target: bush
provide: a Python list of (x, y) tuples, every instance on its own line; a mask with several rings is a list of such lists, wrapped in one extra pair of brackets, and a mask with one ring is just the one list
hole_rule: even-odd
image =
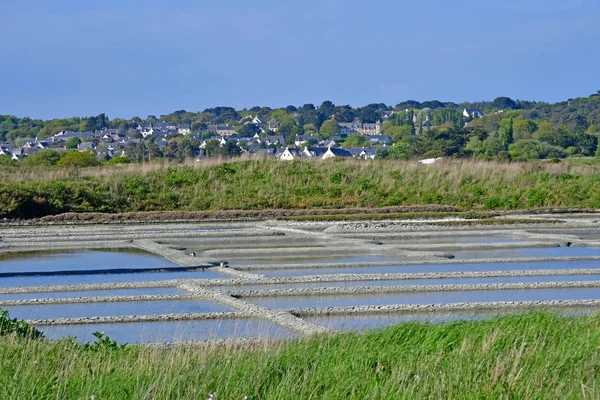
[(52, 166), (56, 166), (61, 159), (61, 155), (56, 151), (48, 149), (33, 153), (32, 153), (27, 157), (22, 162), (24, 166), (43, 166), (47, 167)]
[(548, 144), (549, 143), (542, 142), (535, 140), (520, 140), (509, 146), (509, 152), (512, 158), (518, 160), (546, 159), (547, 158), (564, 158), (568, 155), (562, 148)]
[(126, 156), (117, 156), (119, 157), (115, 157), (108, 161), (107, 164), (127, 164), (131, 163), (130, 159)]
[(41, 338), (44, 336), (42, 332), (38, 330), (34, 327), (26, 322), (22, 320), (14, 319), (10, 319), (8, 310), (0, 309), (0, 336), (14, 334), (20, 337), (27, 338), (32, 338), (34, 339)]
[(97, 166), (101, 163), (95, 158), (94, 152), (69, 152), (64, 155), (64, 157), (56, 164), (60, 167), (81, 167), (79, 168)]

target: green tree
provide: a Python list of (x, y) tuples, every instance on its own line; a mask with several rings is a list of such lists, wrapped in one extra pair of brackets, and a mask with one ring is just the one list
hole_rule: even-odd
[(30, 166), (42, 166), (47, 167), (56, 166), (59, 161), (61, 157), (60, 153), (50, 149), (46, 149), (38, 152), (32, 153), (27, 157), (23, 161), (23, 165)]
[(363, 146), (367, 140), (366, 139), (363, 135), (356, 134), (348, 136), (344, 143), (344, 147), (346, 148), (357, 147)]
[(509, 146), (509, 152), (512, 158), (518, 160), (547, 159), (545, 158), (563, 158), (567, 156), (567, 153), (561, 148), (557, 146), (553, 146), (547, 143), (536, 140), (526, 139), (522, 139)]
[(532, 121), (520, 118), (514, 120), (513, 127), (513, 136), (514, 140), (526, 139), (530, 139), (537, 128), (536, 124)]
[(340, 132), (340, 127), (336, 120), (330, 119), (323, 122), (319, 131), (320, 135), (330, 137), (338, 135)]
[(108, 164), (127, 164), (131, 163), (130, 159), (126, 156), (118, 156), (113, 158), (106, 163)]
[(79, 144), (81, 144), (82, 143), (80, 138), (78, 137), (70, 137), (65, 143), (65, 145), (66, 149), (75, 150), (78, 148)]
[(96, 166), (100, 164), (96, 158), (94, 152), (68, 152), (58, 161), (57, 166), (62, 167), (91, 167)]
[(501, 125), (505, 125), (502, 128), (502, 138), (504, 149), (504, 150), (508, 150), (508, 146), (514, 142), (513, 130), (514, 118), (511, 117), (507, 122), (503, 121), (502, 121)]
[(228, 141), (221, 149), (221, 155), (224, 157), (235, 157), (240, 156), (242, 151), (240, 147), (233, 141)]
[(392, 126), (382, 132), (389, 136), (392, 142), (396, 142), (404, 138), (412, 137), (414, 133), (412, 125), (405, 125), (401, 126)]
[(221, 154), (220, 149), (220, 145), (219, 141), (215, 139), (212, 139), (207, 142), (204, 150), (207, 157), (217, 157)]

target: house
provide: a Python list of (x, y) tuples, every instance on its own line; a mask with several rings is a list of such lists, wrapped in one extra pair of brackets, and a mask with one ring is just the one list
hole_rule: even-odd
[(270, 122), (269, 120), (268, 126), (269, 130), (274, 131), (272, 132), (277, 132), (280, 126), (280, 124), (279, 122), (275, 120), (271, 120)]
[(388, 136), (386, 135), (374, 135), (368, 137), (367, 140), (370, 144), (390, 144), (391, 142)]
[(279, 135), (274, 135), (276, 136), (268, 136), (264, 139), (264, 143), (268, 146), (273, 145), (277, 145), (284, 146), (285, 144), (285, 140), (283, 136)]
[(325, 147), (323, 148), (333, 147), (337, 146), (337, 145), (336, 141), (332, 139), (327, 139), (329, 140), (326, 140), (319, 142), (319, 147)]
[(280, 161), (291, 161), (302, 157), (303, 153), (300, 149), (296, 148), (292, 148), (286, 147), (279, 157)]
[(357, 121), (354, 121), (350, 123), (337, 123), (340, 127), (340, 133), (343, 134), (347, 135), (358, 134), (360, 129), (362, 129), (362, 123), (361, 123)]
[(310, 141), (315, 141), (313, 142), (318, 143), (319, 139), (317, 136), (309, 135), (298, 135), (295, 140), (295, 145), (297, 146), (301, 146), (305, 144)]
[(265, 157), (266, 158), (270, 158), (275, 156), (276, 150), (272, 148), (263, 148), (256, 150), (254, 153), (255, 156)]
[(481, 118), (483, 115), (480, 110), (474, 109), (467, 109), (465, 108), (463, 112), (463, 116), (468, 119), (472, 119)]
[(190, 133), (191, 133), (191, 126), (189, 125), (180, 125), (177, 131), (179, 134), (186, 135)]
[(84, 143), (80, 143), (77, 148), (79, 152), (92, 150), (92, 151), (96, 150), (96, 146), (91, 142), (82, 142)]
[(326, 152), (325, 152), (321, 158), (323, 160), (334, 158), (343, 157), (352, 157), (352, 154), (348, 151), (344, 149), (340, 148), (333, 148), (329, 147)]
[(234, 134), (235, 133), (234, 128), (228, 125), (208, 125), (207, 130), (210, 132), (215, 133), (220, 136), (224, 137), (228, 137)]
[(367, 123), (363, 124), (363, 126), (362, 131), (360, 131), (361, 134), (366, 136), (375, 135), (380, 135), (381, 133), (381, 121), (377, 119), (376, 123)]
[(340, 129), (340, 134), (344, 135), (348, 135), (359, 134), (367, 136), (374, 135), (381, 135), (381, 121), (379, 120), (374, 123), (361, 123), (357, 121), (354, 121), (350, 123), (339, 123)]
[(11, 156), (12, 156), (12, 149), (9, 147), (4, 145), (0, 145), (0, 155)]
[(310, 147), (305, 147), (303, 151), (305, 157), (307, 158), (316, 159), (320, 158), (327, 152), (328, 148), (324, 147), (314, 147), (308, 148)]

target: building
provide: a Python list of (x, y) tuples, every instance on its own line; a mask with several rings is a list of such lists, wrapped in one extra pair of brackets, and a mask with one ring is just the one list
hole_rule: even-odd
[(348, 151), (344, 149), (340, 148), (331, 148), (330, 146), (320, 159), (324, 160), (334, 158), (343, 157), (347, 157), (351, 158), (352, 154)]
[(341, 135), (348, 135), (359, 134), (367, 136), (376, 135), (381, 135), (381, 121), (379, 120), (375, 123), (363, 123), (356, 121), (349, 123), (339, 123)]
[(463, 116), (467, 119), (472, 119), (481, 118), (483, 115), (480, 110), (474, 109), (467, 109), (465, 108), (463, 112)]

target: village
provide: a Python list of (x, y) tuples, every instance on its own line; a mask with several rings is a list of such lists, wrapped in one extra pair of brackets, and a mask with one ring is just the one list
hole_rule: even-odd
[[(187, 139), (193, 144), (192, 156), (197, 162), (211, 154), (205, 150), (211, 145), (220, 147), (231, 146), (236, 150), (230, 155), (251, 157), (270, 158), (288, 161), (299, 159), (322, 160), (333, 158), (375, 159), (380, 149), (385, 149), (394, 144), (390, 137), (382, 132), (382, 121), (378, 120), (374, 123), (363, 123), (358, 120), (349, 123), (339, 122), (336, 135), (325, 135), (321, 132), (314, 132), (287, 137), (278, 132), (281, 124), (276, 120), (264, 122), (257, 116), (247, 115), (234, 125), (227, 124), (207, 125), (202, 129), (194, 129), (188, 124), (177, 124), (159, 120), (154, 122), (142, 121), (135, 127), (124, 130), (104, 128), (93, 131), (80, 131), (63, 130), (47, 138), (37, 138), (21, 139), (18, 146), (13, 143), (0, 143), (0, 156), (7, 156), (16, 161), (23, 160), (33, 153), (48, 149), (56, 151), (76, 151), (93, 153), (98, 161), (107, 161), (119, 157), (129, 157), (134, 147), (147, 147), (150, 143), (161, 151), (165, 150), (172, 143)], [(423, 121), (418, 121), (415, 113), (412, 123), (417, 123), (421, 132), (431, 129), (432, 125), (428, 117)], [(464, 119), (473, 119), (482, 117), (481, 111), (464, 109), (463, 114)], [(252, 124), (253, 136), (241, 136), (236, 130)], [(346, 140), (352, 136), (359, 136), (360, 146), (348, 146)], [(381, 117), (386, 120), (393, 114), (386, 114)]]

